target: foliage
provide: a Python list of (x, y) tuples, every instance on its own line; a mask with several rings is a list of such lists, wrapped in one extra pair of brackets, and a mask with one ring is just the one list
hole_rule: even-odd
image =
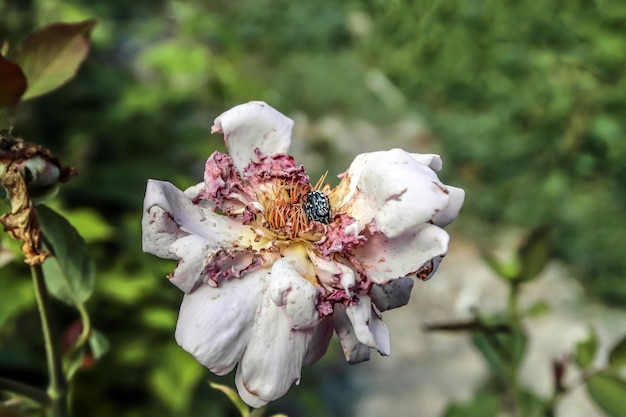
[(477, 220), (471, 230), (476, 232), (502, 224), (513, 224), (526, 228), (548, 225), (552, 226), (555, 255), (569, 262), (587, 289), (609, 301), (624, 305), (626, 287), (622, 280), (626, 265), (617, 231), (625, 227), (620, 215), (626, 202), (623, 184), (626, 177), (623, 161), (626, 156), (626, 123), (622, 110), (626, 106), (625, 37), (626, 6), (620, 1), (521, 2), (517, 1), (441, 1), (387, 2), (372, 0), (362, 6), (372, 25), (371, 33), (360, 42), (358, 50), (379, 67), (406, 96), (416, 98), (414, 105), (426, 114), (441, 141), (448, 162), (453, 166), (469, 197), (463, 210)]
[[(626, 408), (626, 381), (620, 374), (626, 363), (626, 335), (611, 348), (607, 363), (602, 366), (597, 366), (599, 354), (599, 340), (594, 328), (590, 326), (587, 338), (579, 341), (572, 349), (568, 357), (553, 359), (550, 371), (552, 378), (552, 394), (547, 398), (541, 398), (531, 392), (531, 387), (524, 387), (520, 379), (520, 368), (526, 354), (527, 340), (524, 318), (538, 313), (535, 307), (522, 312), (518, 306), (519, 298), (525, 284), (537, 278), (549, 261), (549, 249), (546, 245), (547, 230), (543, 228), (532, 231), (518, 249), (514, 261), (509, 263), (517, 266), (513, 274), (507, 265), (491, 256), (486, 256), (489, 264), (500, 279), (508, 285), (509, 295), (506, 311), (488, 316), (476, 309), (474, 321), (462, 323), (442, 323), (428, 326), (430, 330), (445, 331), (470, 331), (474, 345), (487, 364), (490, 372), (490, 378), (469, 402), (448, 405), (443, 417), (465, 416), (495, 416), (505, 410), (510, 416), (533, 417), (554, 417), (560, 400), (583, 383), (590, 397), (609, 417), (622, 417)], [(566, 371), (570, 364), (578, 368), (579, 376), (575, 382), (566, 382)]]
[[(98, 270), (91, 297), (85, 302), (95, 325), (106, 337), (112, 349), (94, 367), (89, 358), (106, 342), (96, 342), (85, 354), (73, 388), (76, 412), (88, 415), (228, 415), (230, 405), (211, 391), (191, 358), (176, 351), (172, 337), (179, 297), (164, 278), (171, 269), (170, 263), (141, 255), (139, 220), (146, 177), (191, 185), (201, 177), (203, 159), (222, 144), (207, 135), (212, 118), (231, 105), (253, 99), (267, 100), (275, 107), (317, 118), (330, 114), (384, 125), (417, 112), (431, 124), (430, 151), (445, 153), (447, 182), (463, 185), (468, 193), (461, 230), (487, 246), (501, 225), (514, 225), (537, 231), (527, 248), (508, 264), (486, 259), (516, 292), (538, 272), (548, 255), (565, 260), (592, 294), (619, 305), (626, 300), (622, 246), (626, 144), (625, 94), (626, 11), (621, 2), (608, 0), (559, 2), (503, 1), (385, 1), (375, 0), (298, 2), (257, 0), (199, 2), (168, 1), (7, 0), (0, 4), (0, 41), (9, 41), (0, 48), (0, 107), (12, 106), (45, 90), (51, 93), (22, 103), (13, 114), (14, 132), (46, 147), (79, 169), (80, 177), (63, 187), (53, 207), (81, 233)], [(32, 290), (18, 251), (2, 233), (0, 250), (19, 259), (0, 268), (0, 372), (38, 385), (44, 379)], [(60, 74), (53, 86), (36, 87), (37, 76), (16, 53), (25, 34), (59, 21), (79, 23), (72, 39), (84, 48), (84, 35), (91, 33), (91, 50), (76, 79), (59, 90), (51, 91), (76, 69)], [(511, 324), (511, 311), (496, 317), (479, 317), (475, 341), (500, 374), (524, 354), (525, 330), (514, 325), (509, 333), (492, 332)], [(70, 339), (76, 336), (77, 312), (54, 301), (59, 331)], [(613, 375), (589, 379), (593, 398), (615, 397), (603, 392), (620, 389)], [(465, 409), (488, 416), (493, 408), (494, 392), (489, 385)], [(327, 404), (302, 389), (307, 416), (331, 415)], [(320, 138), (322, 156), (338, 164), (337, 138)], [(583, 369), (597, 357), (591, 342), (582, 342), (577, 355)], [(610, 353), (608, 368), (615, 369), (624, 362), (621, 346)], [(287, 401), (278, 405), (296, 412), (303, 411)], [(327, 381), (313, 372), (302, 380)], [(186, 387), (183, 395), (170, 388), (176, 384)], [(534, 313), (545, 312), (545, 305), (537, 304)], [(99, 20), (92, 32), (91, 17)]]

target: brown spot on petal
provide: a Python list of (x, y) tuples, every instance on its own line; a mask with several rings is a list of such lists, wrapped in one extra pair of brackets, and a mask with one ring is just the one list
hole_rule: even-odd
[(425, 281), (429, 280), (431, 276), (434, 271), (435, 266), (433, 260), (430, 260), (418, 270), (415, 274), (416, 278), (420, 280)]
[(449, 194), (449, 190), (448, 190), (441, 184), (437, 182), (433, 181), (433, 185), (434, 183), (443, 193), (448, 194)]
[(401, 197), (408, 191), (405, 187), (405, 189), (398, 193), (393, 194), (389, 196), (385, 199), (385, 202), (388, 202), (392, 200), (399, 201), (403, 200), (402, 199)]

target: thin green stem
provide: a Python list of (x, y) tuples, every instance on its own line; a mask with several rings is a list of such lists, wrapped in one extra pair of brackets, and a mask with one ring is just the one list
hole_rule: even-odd
[[(521, 395), (519, 380), (519, 365), (516, 360), (514, 351), (507, 352), (508, 359), (504, 363), (505, 370), (508, 381), (504, 381), (507, 387), (508, 395), (509, 410), (512, 417), (523, 415)], [(506, 309), (507, 321), (512, 330), (511, 337), (518, 337), (521, 331), (521, 323), (518, 308), (520, 285), (516, 282), (512, 282), (510, 286)], [(514, 349), (512, 346), (508, 349)]]
[(48, 369), (49, 383), (47, 392), (49, 397), (52, 402), (52, 406), (48, 413), (49, 417), (67, 417), (67, 385), (63, 373), (61, 359), (53, 338), (47, 288), (45, 284), (43, 273), (41, 265), (35, 265), (31, 267), (31, 271), (37, 304), (40, 315), (45, 346)]
[(49, 405), (50, 401), (46, 393), (39, 389), (23, 383), (5, 378), (0, 377), (0, 390), (14, 393), (28, 398), (42, 405)]

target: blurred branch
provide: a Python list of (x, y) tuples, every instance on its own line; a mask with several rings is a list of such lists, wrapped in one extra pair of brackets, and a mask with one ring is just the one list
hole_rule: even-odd
[(23, 396), (28, 398), (42, 405), (49, 405), (50, 401), (48, 397), (45, 392), (39, 389), (32, 386), (8, 379), (0, 377), (0, 390), (9, 392)]
[(447, 331), (451, 332), (468, 331), (474, 331), (479, 330), (487, 334), (506, 333), (511, 332), (511, 327), (509, 324), (505, 323), (491, 325), (487, 325), (479, 320), (471, 320), (469, 321), (434, 323), (426, 324), (422, 327), (427, 331)]

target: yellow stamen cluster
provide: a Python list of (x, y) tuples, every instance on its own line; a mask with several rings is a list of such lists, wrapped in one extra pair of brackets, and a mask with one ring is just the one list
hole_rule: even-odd
[[(260, 193), (259, 201), (264, 208), (265, 227), (272, 231), (280, 239), (293, 239), (300, 236), (301, 232), (309, 229), (310, 224), (303, 206), (303, 202), (306, 194), (313, 190), (319, 190), (326, 177), (325, 173), (313, 188), (309, 185), (287, 180), (278, 180), (270, 185), (270, 189)], [(323, 191), (330, 187), (326, 185)]]
[(309, 191), (309, 187), (301, 184), (282, 181), (278, 181), (272, 185), (271, 189), (261, 195), (260, 202), (263, 206), (265, 210), (264, 216), (267, 223), (266, 227), (276, 233), (279, 238), (292, 239), (298, 235), (300, 231), (307, 227), (309, 222), (303, 208), (302, 202), (304, 197)]

